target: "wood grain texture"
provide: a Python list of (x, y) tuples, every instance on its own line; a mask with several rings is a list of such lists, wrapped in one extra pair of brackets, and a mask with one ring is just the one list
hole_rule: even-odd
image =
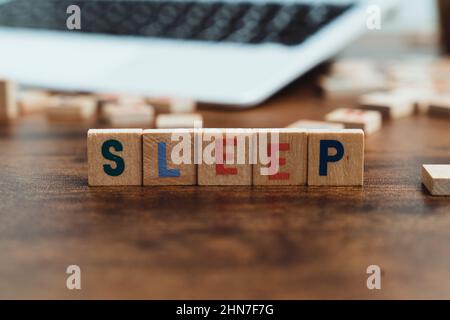
[(11, 81), (7, 80), (0, 79), (0, 123), (4, 123), (16, 118), (18, 113), (18, 108), (16, 98), (16, 90), (15, 83)]
[[(450, 200), (446, 197), (432, 197), (421, 182), (420, 171), (423, 163), (450, 163), (450, 146), (449, 123), (447, 119), (417, 115), (385, 123), (381, 130), (366, 138), (364, 187), (263, 186), (232, 186), (88, 187), (87, 170), (86, 133), (89, 128), (99, 128), (106, 125), (94, 122), (61, 124), (48, 122), (38, 114), (21, 118), (17, 123), (0, 126), (0, 298), (31, 298), (90, 299), (95, 298), (168, 299), (309, 299), (313, 298), (344, 299), (447, 299), (450, 291)], [(315, 94), (314, 79), (322, 73), (307, 76), (257, 108), (233, 111), (202, 106), (200, 111), (207, 127), (281, 128), (298, 119), (322, 120), (323, 116), (338, 105), (357, 106), (357, 99), (325, 100)], [(407, 51), (399, 39), (372, 33), (356, 45), (355, 54), (403, 55)], [(82, 273), (82, 290), (66, 290), (66, 267), (72, 264), (80, 265)], [(368, 290), (366, 268), (374, 263), (382, 268), (382, 290)]]
[[(364, 164), (364, 132), (359, 129), (344, 129), (342, 130), (310, 130), (308, 133), (308, 185), (313, 186), (363, 186)], [(336, 141), (343, 147), (341, 157), (337, 156), (339, 148), (333, 144), (323, 145), (325, 141)], [(325, 172), (320, 171), (320, 162), (325, 162)], [(322, 146), (324, 146), (325, 152), (322, 153)], [(336, 160), (332, 157), (336, 155)]]
[[(125, 186), (142, 185), (142, 129), (92, 129), (88, 131), (87, 140), (88, 166), (88, 184), (91, 186), (103, 186), (114, 185)], [(122, 163), (122, 170), (119, 169)], [(108, 142), (114, 142), (109, 145)], [(106, 151), (109, 155), (104, 154)]]
[(426, 187), (432, 195), (441, 196), (450, 196), (450, 164), (445, 165), (422, 165), (422, 182)]
[[(197, 167), (194, 161), (194, 129), (172, 129), (168, 130), (160, 129), (152, 129), (143, 131), (143, 185), (195, 185), (197, 182)], [(183, 149), (179, 152), (175, 154), (187, 158), (191, 163), (174, 164), (171, 156), (174, 146), (181, 144)], [(165, 154), (160, 154), (159, 149), (161, 143), (164, 144)], [(159, 173), (159, 166), (164, 167), (164, 172)], [(172, 141), (172, 134), (175, 134), (176, 141)]]
[[(199, 141), (202, 141), (203, 158), (199, 163), (197, 167), (199, 185), (252, 185), (252, 166), (249, 155), (255, 134), (253, 130), (239, 129), (205, 129), (199, 131)], [(212, 155), (213, 159), (208, 162), (204, 155)], [(219, 156), (220, 150), (218, 144), (222, 145), (221, 149), (223, 156)], [(244, 159), (239, 160), (239, 154), (243, 155)], [(228, 157), (233, 164), (227, 163)], [(210, 150), (208, 146), (214, 146)], [(230, 153), (231, 157), (225, 156)], [(221, 159), (221, 163), (216, 160)]]
[[(258, 153), (258, 161), (253, 167), (253, 185), (306, 185), (307, 181), (307, 163), (308, 159), (307, 155), (308, 151), (307, 142), (308, 144), (308, 138), (306, 130), (290, 128), (292, 129), (285, 129), (275, 130), (278, 137), (278, 146), (274, 146), (271, 150), (271, 135), (274, 134), (274, 130), (270, 130), (259, 129), (255, 137), (258, 144), (258, 151), (261, 151), (261, 134), (266, 134), (267, 137), (265, 141), (267, 146), (267, 151), (263, 151), (263, 155), (271, 154), (277, 159), (279, 164), (277, 167), (273, 166), (272, 161), (268, 164), (262, 164), (260, 155)], [(278, 170), (270, 175), (262, 175), (261, 172), (262, 167), (267, 169), (272, 166)]]

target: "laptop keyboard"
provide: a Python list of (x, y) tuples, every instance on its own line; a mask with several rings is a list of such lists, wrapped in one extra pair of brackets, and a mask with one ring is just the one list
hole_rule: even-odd
[(66, 21), (69, 15), (65, 12), (69, 5), (78, 5), (81, 10), (81, 30), (74, 30), (70, 32), (78, 32), (174, 39), (257, 44), (264, 43), (277, 43), (285, 45), (295, 45), (299, 44), (349, 9), (352, 5), (308, 4), (295, 4), (235, 2), (218, 2), (136, 1), (88, 0), (84, 1), (68, 0), (15, 0), (0, 5), (0, 26), (47, 29), (54, 30), (67, 30)]

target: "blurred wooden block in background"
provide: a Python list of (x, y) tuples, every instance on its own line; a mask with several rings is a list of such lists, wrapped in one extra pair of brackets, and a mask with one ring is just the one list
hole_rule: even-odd
[(18, 110), (16, 98), (16, 87), (14, 82), (8, 80), (4, 80), (0, 79), (0, 122), (6, 122), (12, 120), (16, 118), (18, 114)]
[(286, 128), (310, 129), (344, 129), (345, 127), (343, 124), (339, 123), (335, 123), (322, 121), (306, 120), (299, 120), (287, 126)]
[[(307, 155), (308, 149), (307, 147), (308, 139), (306, 130), (290, 128), (284, 129), (260, 129), (256, 130), (255, 138), (257, 144), (258, 158), (256, 163), (253, 167), (253, 185), (306, 185), (307, 181)], [(271, 158), (270, 162), (265, 161)], [(271, 140), (274, 136), (274, 141)]]
[[(143, 131), (143, 185), (196, 185), (197, 181), (197, 167), (194, 161), (194, 129), (151, 129)], [(171, 156), (178, 157), (176, 159)]]
[(88, 161), (88, 185), (93, 186), (133, 185), (142, 185), (142, 129), (89, 129), (87, 137)]
[(373, 133), (377, 131), (381, 128), (382, 122), (382, 116), (380, 112), (376, 111), (369, 111), (356, 109), (346, 108), (339, 108), (325, 115), (325, 120), (331, 122), (338, 123), (342, 123), (346, 128), (351, 129), (360, 129), (364, 130), (365, 134), (369, 134)]
[(192, 113), (196, 111), (197, 105), (195, 101), (191, 99), (179, 98), (174, 98), (170, 99), (170, 112), (173, 113)]
[[(196, 132), (197, 140), (201, 142), (203, 146), (203, 158), (198, 160), (198, 185), (252, 185), (252, 165), (250, 162), (250, 154), (254, 144), (255, 131), (251, 129), (204, 129)], [(209, 155), (209, 159), (204, 157)]]
[(156, 117), (156, 128), (164, 128), (162, 129), (171, 128), (201, 128), (203, 125), (203, 117), (199, 114), (193, 113), (191, 114), (161, 114)]
[(364, 158), (364, 132), (359, 129), (345, 129), (343, 130), (329, 130), (325, 131), (321, 130), (312, 130), (308, 131), (308, 185), (313, 186), (363, 186)]
[(450, 164), (445, 165), (443, 164), (423, 164), (421, 174), (422, 182), (431, 194), (437, 196), (450, 196)]
[(45, 90), (35, 89), (31, 89), (29, 90), (24, 90), (20, 92), (18, 100), (18, 104), (21, 114), (29, 114), (37, 112), (41, 112), (45, 111), (48, 106), (50, 105), (51, 101), (51, 96), (49, 92)]
[(170, 111), (170, 106), (171, 102), (170, 98), (166, 97), (148, 97), (147, 99), (146, 97), (146, 102), (154, 107), (156, 112), (159, 113), (169, 113)]
[(152, 127), (154, 120), (154, 109), (152, 106), (144, 104), (135, 104), (131, 105), (111, 103), (106, 103), (102, 108), (102, 120), (108, 123), (113, 126), (144, 127)]
[(79, 121), (86, 120), (92, 118), (96, 114), (97, 108), (97, 101), (94, 96), (84, 95), (58, 95), (52, 96), (49, 100), (49, 104), (46, 109), (47, 119), (54, 121)]
[(408, 96), (405, 94), (390, 92), (374, 92), (361, 96), (359, 100), (359, 108), (366, 110), (372, 110), (381, 112), (383, 118), (396, 119), (413, 115), (415, 107), (414, 100), (412, 96)]
[(440, 117), (449, 119), (450, 121), (450, 94), (438, 94), (434, 96), (429, 98), (427, 102), (428, 106), (428, 114), (432, 116)]
[(322, 89), (324, 93), (327, 98), (346, 98), (356, 96), (367, 93), (373, 91), (382, 90), (386, 88), (385, 80), (380, 76), (370, 76), (362, 78), (356, 78), (351, 76), (345, 75), (335, 75), (333, 76), (328, 76), (322, 77), (319, 81), (319, 85)]
[(156, 97), (154, 98), (147, 98), (146, 100), (150, 105), (154, 106), (158, 113), (191, 113), (195, 112), (197, 108), (197, 104), (195, 100), (184, 98), (176, 98), (162, 97), (158, 98)]

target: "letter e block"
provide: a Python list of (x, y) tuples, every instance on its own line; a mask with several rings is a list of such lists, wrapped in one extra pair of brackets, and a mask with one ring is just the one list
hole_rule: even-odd
[(298, 129), (261, 129), (257, 131), (256, 137), (258, 142), (257, 146), (258, 150), (258, 161), (253, 167), (253, 185), (306, 185), (307, 181), (307, 134), (306, 130)]
[(198, 141), (202, 141), (202, 159), (198, 159), (198, 185), (252, 185), (252, 164), (249, 162), (253, 152), (255, 131), (250, 129), (203, 129), (196, 133)]
[(142, 129), (90, 129), (88, 132), (87, 142), (88, 148), (88, 182), (90, 186), (131, 185), (142, 185)]
[(331, 130), (327, 131), (315, 130), (308, 131), (308, 185), (313, 186), (363, 186), (364, 157), (364, 132), (359, 129), (344, 129), (342, 130)]

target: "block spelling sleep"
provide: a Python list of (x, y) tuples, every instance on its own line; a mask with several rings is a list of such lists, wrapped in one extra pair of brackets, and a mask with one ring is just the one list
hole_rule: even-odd
[(450, 164), (446, 165), (442, 164), (430, 165), (432, 164), (426, 164), (422, 166), (421, 178), (422, 176), (422, 182), (432, 195), (437, 196), (450, 196)]
[(195, 185), (197, 182), (197, 167), (194, 161), (194, 129), (150, 129), (143, 131), (143, 185)]
[(283, 129), (259, 129), (255, 135), (255, 139), (257, 139), (258, 157), (256, 164), (253, 167), (253, 185), (306, 185), (307, 181), (307, 134), (306, 130), (291, 128)]
[(197, 137), (196, 140), (203, 145), (201, 154), (195, 158), (198, 163), (198, 185), (252, 185), (252, 160), (254, 148), (254, 139), (255, 131), (250, 129), (203, 129), (196, 133)]
[(372, 110), (381, 112), (383, 118), (397, 119), (400, 118), (410, 116), (414, 113), (415, 105), (413, 97), (403, 94), (392, 92), (387, 93), (385, 92), (377, 92), (364, 95), (359, 99), (359, 108), (366, 110)]
[(364, 157), (364, 132), (359, 129), (344, 129), (342, 130), (312, 130), (308, 131), (308, 185), (313, 186), (363, 186)]
[(90, 186), (136, 185), (142, 185), (142, 129), (90, 129), (87, 136), (88, 156), (88, 182)]
[(369, 134), (373, 133), (377, 131), (381, 128), (382, 120), (382, 116), (380, 112), (376, 111), (368, 111), (356, 109), (346, 108), (340, 108), (328, 113), (325, 117), (325, 119), (330, 122), (340, 123), (344, 124), (345, 128), (354, 129), (364, 129), (365, 134)]
[(16, 98), (16, 90), (14, 82), (0, 79), (0, 122), (6, 122), (13, 119), (17, 118), (18, 110)]

